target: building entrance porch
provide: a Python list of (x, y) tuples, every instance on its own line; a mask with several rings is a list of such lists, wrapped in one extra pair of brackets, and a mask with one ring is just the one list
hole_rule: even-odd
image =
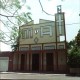
[(13, 64), (13, 70), (16, 71), (23, 71), (28, 72), (26, 71), (31, 72), (31, 71), (36, 72), (54, 72), (61, 71), (59, 72), (64, 71), (66, 70), (66, 69), (65, 65), (66, 67), (66, 57), (65, 53), (61, 51), (62, 52), (58, 51), (61, 52), (57, 54), (57, 57), (56, 55), (56, 51), (51, 51), (47, 50), (45, 51), (41, 51), (43, 52), (38, 51), (26, 52), (22, 52), (19, 54), (15, 54)]
[(37, 70), (37, 72), (41, 71), (45, 72), (43, 71), (49, 71), (47, 72), (51, 71), (50, 72), (54, 70), (54, 54), (52, 53), (45, 52), (47, 53), (28, 53), (20, 54), (16, 55), (19, 57), (15, 60), (17, 60), (17, 65), (18, 65), (16, 69), (18, 69), (20, 71), (31, 71), (36, 72)]

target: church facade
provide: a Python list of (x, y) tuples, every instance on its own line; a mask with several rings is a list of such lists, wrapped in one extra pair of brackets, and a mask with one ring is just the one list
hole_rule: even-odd
[(12, 64), (12, 71), (20, 71), (33, 72), (31, 71), (37, 72), (35, 71), (40, 72), (66, 72), (67, 66), (67, 55), (66, 40), (66, 36), (65, 23), (65, 19), (64, 12), (58, 11), (55, 15), (55, 21), (52, 21), (40, 19), (38, 24), (34, 24), (34, 21), (32, 21), (27, 24), (23, 25), (19, 27), (20, 32), (19, 45), (18, 51), (14, 52), (13, 54), (12, 63), (9, 64)]

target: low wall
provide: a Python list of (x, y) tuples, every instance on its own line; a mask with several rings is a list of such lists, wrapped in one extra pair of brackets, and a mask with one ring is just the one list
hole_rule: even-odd
[(0, 57), (9, 57), (9, 62), (8, 67), (8, 71), (13, 71), (13, 57), (14, 53), (9, 51), (4, 51), (6, 52), (0, 52)]

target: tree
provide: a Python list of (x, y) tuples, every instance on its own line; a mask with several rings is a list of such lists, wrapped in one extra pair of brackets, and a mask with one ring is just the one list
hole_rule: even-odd
[(80, 29), (77, 35), (74, 40), (69, 42), (68, 57), (68, 65), (71, 67), (76, 68), (80, 68), (80, 46), (78, 42), (78, 40), (77, 40), (80, 35)]
[(80, 48), (80, 30), (79, 30), (77, 35), (76, 38), (77, 46), (79, 46)]
[[(26, 5), (26, 4), (21, 2), (18, 0), (0, 0), (0, 22), (4, 25), (8, 32), (7, 34), (4, 30), (0, 29), (0, 42), (2, 42), (9, 45), (16, 45), (16, 40), (18, 40), (19, 32), (19, 26), (23, 24), (26, 24), (27, 22), (32, 20), (31, 17), (31, 13), (29, 12), (30, 8), (30, 7)], [(25, 13), (24, 11), (21, 11), (23, 6), (27, 7), (26, 8), (26, 9)]]
[(78, 67), (79, 69), (80, 65), (80, 49), (77, 47), (73, 47), (71, 51), (70, 52), (69, 54), (68, 52), (68, 64), (70, 67), (77, 68)]

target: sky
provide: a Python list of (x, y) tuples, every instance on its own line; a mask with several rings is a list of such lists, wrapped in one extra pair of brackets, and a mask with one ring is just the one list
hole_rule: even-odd
[[(79, 17), (80, 9), (80, 0), (61, 0), (63, 1), (59, 0), (41, 0), (42, 5), (44, 10), (48, 13), (51, 14), (51, 15), (48, 15), (42, 11), (42, 9), (39, 3), (39, 0), (26, 0), (26, 4), (30, 6), (31, 10), (30, 11), (32, 15), (32, 19), (36, 22), (34, 23), (38, 23), (39, 19), (43, 19), (50, 20), (54, 21), (55, 20), (55, 16), (50, 16), (52, 15), (56, 15), (54, 14), (57, 13), (57, 7), (58, 5), (62, 5), (62, 12), (65, 12), (65, 19), (66, 29), (66, 33), (67, 41), (70, 41), (74, 39), (77, 34), (79, 29), (80, 29), (80, 15)], [(10, 47), (11, 46), (6, 45), (1, 43), (1, 50), (3, 51), (7, 51), (11, 50)], [(25, 12), (26, 8), (25, 9), (25, 5), (22, 10), (23, 11)]]

